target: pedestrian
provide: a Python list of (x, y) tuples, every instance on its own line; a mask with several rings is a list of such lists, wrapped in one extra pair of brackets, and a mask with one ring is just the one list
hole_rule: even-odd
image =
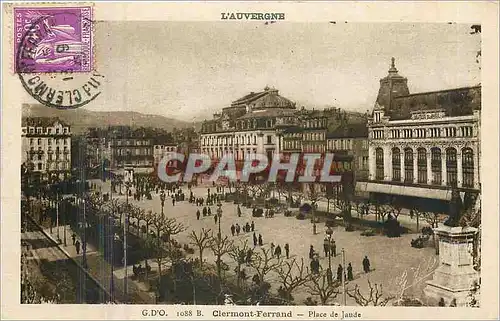
[(339, 264), (337, 270), (337, 279), (338, 281), (342, 281), (343, 268), (341, 264)]
[(246, 255), (246, 263), (249, 264), (251, 263), (253, 251), (252, 249), (248, 249)]
[(259, 246), (262, 246), (263, 245), (263, 241), (262, 236), (260, 233), (258, 239)]
[(199, 208), (196, 213), (197, 220), (201, 219), (200, 218), (200, 213)]
[(245, 226), (246, 228), (245, 227), (245, 232), (250, 232), (250, 230), (251, 228), (249, 223), (247, 222)]
[(441, 298), (438, 303), (438, 306), (443, 307), (445, 306), (445, 303), (444, 298)]
[(271, 255), (274, 256), (274, 250), (275, 246), (273, 242), (271, 242)]
[(328, 267), (326, 273), (328, 285), (331, 285), (333, 282), (333, 276), (332, 271), (330, 267)]
[(350, 261), (347, 268), (347, 279), (350, 281), (354, 280), (353, 279), (353, 271), (352, 266)]
[(367, 256), (365, 254), (365, 257), (362, 262), (364, 272), (367, 273), (370, 271), (370, 262)]
[(86, 253), (86, 242), (83, 242), (82, 245), (82, 252), (85, 253)]
[(255, 248), (257, 245), (257, 241), (258, 243), (257, 237), (255, 233), (254, 231), (253, 236), (253, 243)]
[(312, 260), (314, 256), (314, 250), (313, 245), (310, 245), (309, 256), (310, 259)]
[(214, 215), (214, 221), (216, 225), (217, 223), (217, 215)]
[(241, 206), (237, 205), (237, 213), (238, 217), (241, 217), (241, 213), (242, 215), (241, 211), (240, 207)]
[(336, 247), (336, 243), (335, 240), (332, 240), (331, 247), (330, 251), (331, 250), (333, 252), (333, 256), (336, 257), (337, 255)]
[(235, 229), (236, 227), (236, 231), (237, 235), (239, 235), (241, 230), (241, 229), (238, 223), (237, 222)]
[(281, 254), (281, 249), (280, 245), (277, 245), (276, 249), (275, 250), (275, 254), (278, 259), (280, 258)]
[(325, 237), (323, 245), (324, 249), (325, 257), (328, 257), (329, 255), (329, 245), (330, 245), (329, 241), (327, 237)]
[(287, 260), (289, 257), (289, 245), (287, 242), (284, 247)]
[(207, 215), (210, 216), (212, 215), (210, 206), (207, 211)]
[(207, 214), (207, 209), (205, 206), (202, 211), (204, 218)]
[(72, 233), (71, 238), (72, 236), (72, 241), (73, 245), (75, 245), (76, 235), (75, 233)]
[(253, 222), (252, 220), (251, 227), (251, 231), (253, 232), (255, 228), (254, 220)]
[(236, 235), (235, 234), (235, 228), (234, 224), (232, 224), (230, 229), (231, 229), (232, 236)]
[(75, 246), (75, 247), (77, 254), (78, 255), (80, 251), (80, 242), (77, 240), (76, 239)]
[(175, 198), (172, 198), (172, 205), (175, 206)]

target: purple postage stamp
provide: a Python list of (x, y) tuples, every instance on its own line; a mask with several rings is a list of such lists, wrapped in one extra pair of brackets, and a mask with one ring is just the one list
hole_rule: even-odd
[(92, 24), (92, 7), (87, 6), (79, 7), (14, 7), (15, 27), (15, 71), (20, 73), (89, 72), (93, 71)]

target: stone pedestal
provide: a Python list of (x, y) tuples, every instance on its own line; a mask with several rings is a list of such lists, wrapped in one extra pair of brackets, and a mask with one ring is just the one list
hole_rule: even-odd
[(442, 297), (447, 307), (455, 298), (457, 306), (466, 306), (467, 298), (473, 288), (474, 282), (479, 280), (479, 273), (473, 269), (473, 243), (478, 229), (471, 227), (451, 227), (440, 224), (440, 227), (434, 229), (434, 233), (439, 240), (439, 258), (440, 264), (433, 275), (433, 279), (427, 282), (424, 292), (431, 302), (437, 304)]

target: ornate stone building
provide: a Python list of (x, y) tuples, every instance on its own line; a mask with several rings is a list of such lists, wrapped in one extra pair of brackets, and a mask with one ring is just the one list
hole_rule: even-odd
[(214, 119), (203, 122), (200, 139), (200, 151), (208, 155), (215, 160), (220, 159), (224, 154), (232, 153), (237, 161), (245, 160), (245, 155), (252, 153), (266, 154), (269, 158), (275, 153), (280, 153), (282, 149), (282, 142), (280, 131), (276, 129), (282, 125), (294, 123), (295, 103), (286, 98), (279, 95), (277, 89), (266, 87), (263, 92), (251, 93), (231, 103), (229, 107), (223, 108), (221, 113), (214, 114)]
[(357, 189), (379, 194), (400, 195), (427, 199), (448, 200), (451, 194), (451, 187), (456, 186), (463, 192), (476, 193), (480, 192), (480, 129), (481, 87), (479, 86), (410, 94), (407, 85), (407, 79), (398, 74), (393, 58), (388, 75), (380, 81), (380, 88), (373, 112), (373, 117), (369, 122), (369, 177), (367, 182), (358, 184)]
[(21, 136), (22, 150), (22, 163), (29, 165), (31, 172), (37, 175), (42, 179), (46, 179), (56, 176), (61, 179), (67, 177), (71, 172), (71, 129), (69, 125), (57, 118), (41, 117), (35, 117), (33, 118), (26, 118), (22, 120)]

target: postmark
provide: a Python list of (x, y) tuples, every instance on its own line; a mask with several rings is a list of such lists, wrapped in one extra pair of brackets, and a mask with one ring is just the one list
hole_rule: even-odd
[(93, 32), (92, 7), (88, 6), (80, 7), (14, 7), (15, 25), (15, 69), (24, 88), (32, 97), (45, 106), (61, 109), (71, 109), (80, 107), (89, 103), (100, 95), (104, 79), (103, 75), (96, 71), (93, 61)]

